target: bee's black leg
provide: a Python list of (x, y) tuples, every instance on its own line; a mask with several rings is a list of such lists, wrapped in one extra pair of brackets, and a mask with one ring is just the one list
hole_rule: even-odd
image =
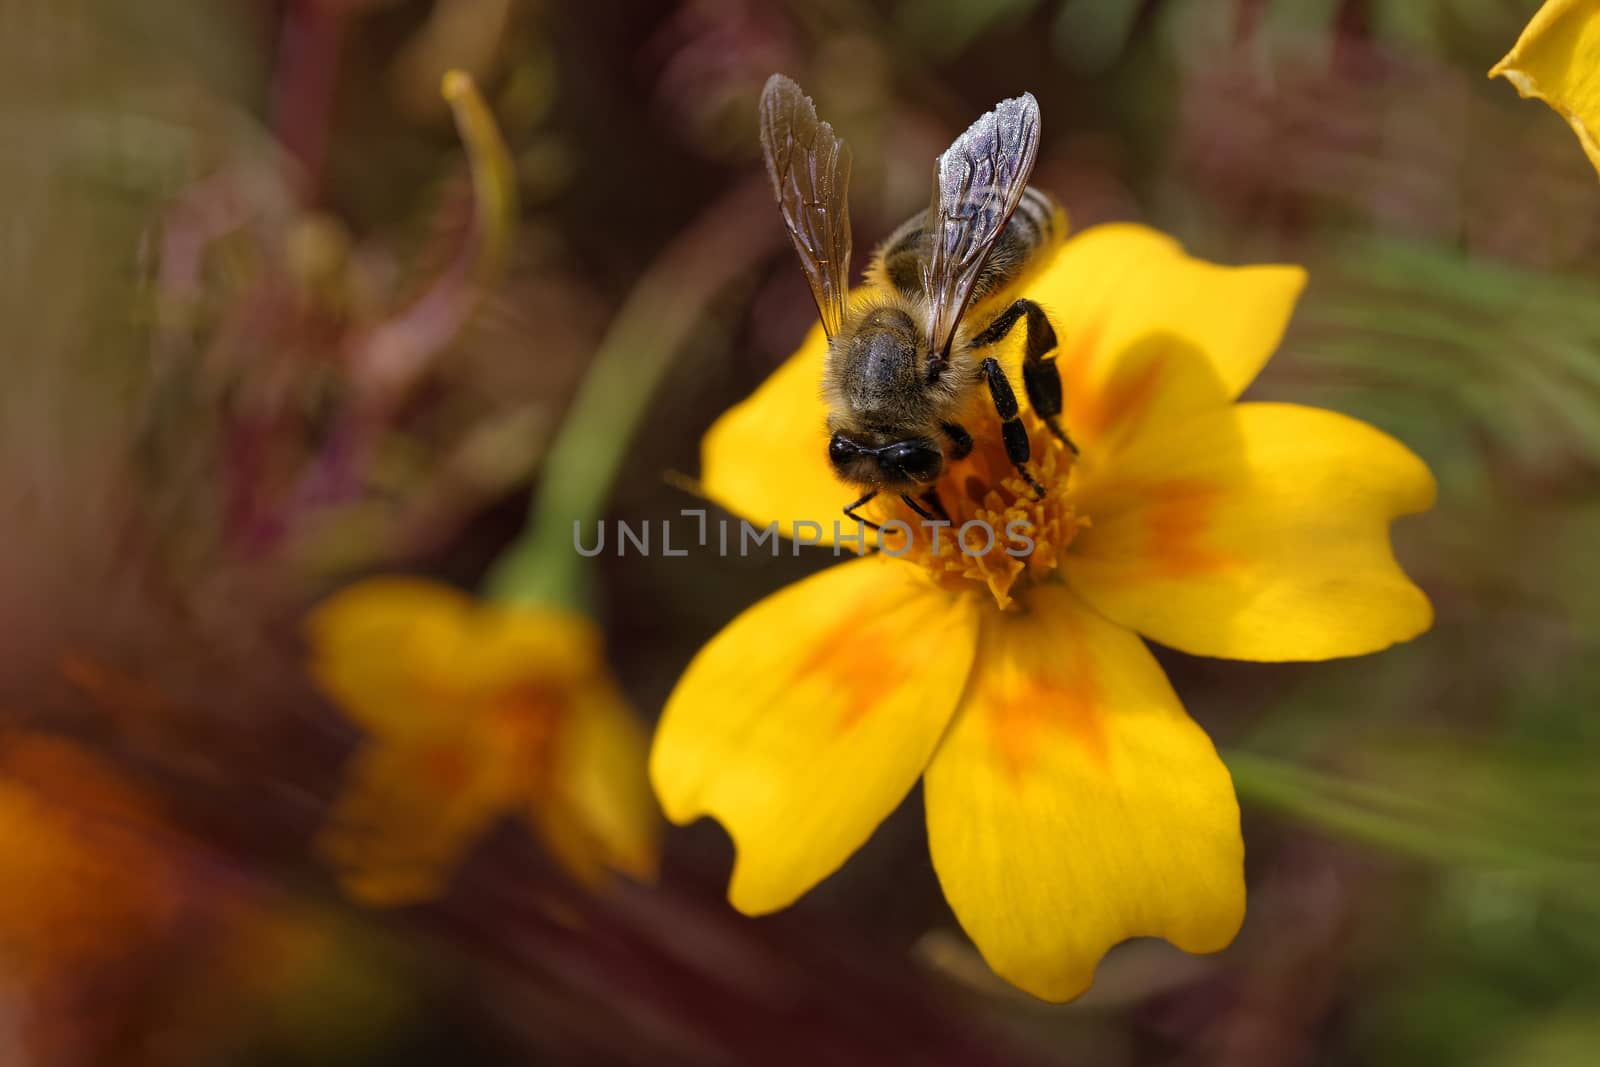
[(1040, 306), (1032, 301), (1020, 300), (1017, 305), (1026, 305), (1027, 330), (1022, 371), (1025, 390), (1031, 407), (1055, 436), (1076, 456), (1079, 450), (1060, 425), (1059, 418), (1063, 410), (1063, 396), (1061, 380), (1054, 352), (1057, 346), (1057, 339), (1052, 326)]
[(935, 516), (921, 505), (919, 502), (908, 494), (902, 494), (901, 499), (912, 511), (925, 520), (931, 521), (935, 521)]
[(1003, 312), (972, 341), (972, 347), (984, 347), (996, 343), (1005, 337), (1020, 318), (1026, 317), (1026, 334), (1022, 372), (1026, 394), (1032, 409), (1059, 440), (1076, 455), (1079, 449), (1061, 427), (1059, 421), (1063, 408), (1062, 384), (1054, 353), (1057, 346), (1056, 334), (1042, 308), (1030, 299), (1019, 299)]
[(966, 458), (971, 452), (973, 448), (973, 439), (966, 429), (957, 423), (944, 423), (941, 428), (952, 443), (951, 459), (960, 460)]
[(843, 508), (844, 515), (851, 520), (862, 524), (868, 528), (875, 530), (881, 529), (879, 525), (856, 514), (854, 510), (873, 500), (877, 494), (877, 490), (868, 492), (859, 499)]
[(948, 513), (935, 490), (930, 488), (920, 495), (920, 500), (907, 494), (901, 496), (902, 501), (918, 515), (926, 521), (950, 521)]
[(1002, 436), (1007, 456), (1038, 499), (1043, 497), (1043, 488), (1026, 468), (1031, 452), (1030, 442), (1025, 428), (1018, 414), (1019, 409), (1012, 387), (998, 361), (991, 357), (983, 360), (980, 369), (986, 380), (998, 415), (1002, 421)]

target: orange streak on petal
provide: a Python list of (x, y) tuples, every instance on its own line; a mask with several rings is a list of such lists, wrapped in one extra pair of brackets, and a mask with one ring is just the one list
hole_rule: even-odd
[(919, 666), (898, 654), (904, 642), (915, 640), (915, 636), (890, 631), (882, 620), (864, 619), (847, 616), (812, 646), (810, 651), (794, 670), (796, 681), (820, 675), (830, 688), (845, 695), (845, 705), (837, 724), (839, 732), (847, 732), (866, 718), (890, 693), (904, 684), (918, 671)]
[(1223, 506), (1227, 487), (1197, 477), (1142, 480), (1120, 480), (1096, 494), (1089, 516), (1108, 516), (1119, 531), (1118, 557), (1128, 562), (1105, 580), (1131, 584), (1162, 578), (1187, 578), (1227, 570), (1237, 565), (1237, 559), (1207, 543), (1207, 535), (1214, 524), (1218, 508)]
[(1216, 507), (1223, 494), (1220, 486), (1196, 479), (1175, 479), (1152, 486), (1146, 491), (1151, 502), (1147, 515), (1147, 537), (1146, 556), (1154, 572), (1161, 577), (1184, 578), (1225, 569), (1234, 563), (1231, 558), (1203, 543), (1203, 536), (1211, 524)]
[(1104, 716), (1090, 659), (1081, 648), (1071, 650), (1073, 685), (1064, 679), (1043, 677), (1021, 678), (1012, 676), (990, 690), (988, 716), (996, 747), (1012, 783), (1018, 784), (1032, 767), (1041, 745), (1047, 742), (1049, 731), (1059, 731), (1080, 748), (1094, 765), (1104, 770), (1109, 764), (1109, 747)]
[(1093, 322), (1069, 337), (1058, 360), (1058, 368), (1062, 378), (1069, 418), (1075, 430), (1078, 425), (1080, 412), (1089, 402), (1095, 391), (1091, 383), (1090, 371), (1102, 332), (1101, 323)]
[(1099, 390), (1088, 389), (1075, 407), (1072, 430), (1081, 433), (1085, 439), (1101, 439), (1112, 429), (1121, 429), (1124, 433), (1135, 427), (1153, 400), (1171, 359), (1170, 351), (1161, 351), (1139, 360), (1136, 366), (1121, 366)]

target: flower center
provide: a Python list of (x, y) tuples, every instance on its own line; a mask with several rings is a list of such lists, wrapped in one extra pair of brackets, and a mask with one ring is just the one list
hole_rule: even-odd
[(570, 701), (569, 695), (555, 687), (530, 682), (513, 686), (500, 693), (491, 701), (487, 726), (493, 731), (498, 743), (514, 754), (515, 761), (527, 777), (527, 784), (538, 790), (548, 784), (562, 729), (567, 720)]
[(932, 507), (932, 497), (918, 503), (936, 517), (932, 521), (919, 515), (897, 498), (878, 498), (876, 520), (882, 523), (884, 552), (921, 565), (934, 583), (952, 591), (974, 591), (974, 583), (988, 590), (1002, 610), (1015, 609), (1017, 584), (1046, 579), (1056, 571), (1069, 544), (1090, 519), (1079, 515), (1068, 497), (1075, 456), (1029, 411), (1021, 416), (1029, 433), (1032, 457), (1027, 467), (1043, 490), (1037, 495), (1006, 457), (997, 421), (973, 428), (977, 445), (967, 458), (951, 463), (931, 490), (940, 507)]

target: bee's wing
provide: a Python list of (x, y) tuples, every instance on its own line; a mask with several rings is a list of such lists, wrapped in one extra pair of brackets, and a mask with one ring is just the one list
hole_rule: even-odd
[(851, 152), (828, 123), (819, 121), (812, 102), (791, 79), (775, 73), (766, 83), (760, 102), (760, 134), (766, 165), (787, 228), (803, 266), (828, 337), (837, 336), (844, 318), (851, 251), (851, 235), (847, 199)]
[(936, 162), (928, 231), (931, 237), (931, 253), (923, 266), (923, 283), (930, 300), (930, 337), (935, 358), (946, 352), (975, 281), (1027, 185), (1036, 158), (1040, 134), (1040, 114), (1036, 99), (1026, 92), (1021, 97), (1005, 100), (970, 126)]

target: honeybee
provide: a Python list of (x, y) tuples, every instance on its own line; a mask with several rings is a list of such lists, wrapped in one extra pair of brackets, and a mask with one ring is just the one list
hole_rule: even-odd
[[(1037, 497), (1043, 490), (1028, 469), (1030, 443), (1011, 382), (990, 350), (1020, 321), (1026, 330), (1022, 379), (1030, 408), (1069, 449), (1077, 450), (1059, 424), (1063, 398), (1053, 329), (1041, 306), (1026, 298), (1007, 300), (1065, 236), (1065, 215), (1050, 195), (1028, 186), (1041, 135), (1038, 103), (1031, 94), (1003, 101), (971, 125), (935, 162), (932, 204), (900, 226), (875, 252), (867, 273), (868, 289), (855, 300), (847, 293), (852, 243), (847, 198), (851, 153), (793, 80), (775, 73), (764, 86), (760, 108), (760, 134), (766, 165), (785, 224), (810, 285), (829, 344), (822, 390), (829, 406), (829, 460), (836, 473), (863, 493), (843, 511), (852, 520), (866, 522), (855, 511), (881, 493), (895, 493), (924, 519), (944, 512), (931, 488), (949, 462), (970, 454), (974, 439), (958, 420), (982, 385), (1000, 420), (1006, 455)], [(987, 324), (969, 329), (967, 318)]]

